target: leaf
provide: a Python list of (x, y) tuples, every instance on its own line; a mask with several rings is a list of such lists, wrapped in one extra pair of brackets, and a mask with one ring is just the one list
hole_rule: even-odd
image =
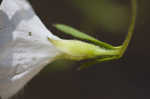
[(59, 30), (67, 34), (71, 35), (80, 39), (87, 40), (92, 42), (100, 46), (101, 47), (103, 47), (107, 49), (117, 49), (115, 47), (107, 43), (100, 41), (95, 38), (84, 33), (79, 31), (80, 30), (78, 30), (67, 25), (61, 24), (55, 24), (54, 27)]

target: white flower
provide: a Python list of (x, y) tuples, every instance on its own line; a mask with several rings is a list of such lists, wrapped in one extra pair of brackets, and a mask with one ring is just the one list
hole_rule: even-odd
[(0, 95), (2, 99), (6, 99), (12, 96), (18, 92), (21, 88), (23, 88), (26, 83), (31, 79), (47, 64), (53, 60), (56, 55), (60, 54), (60, 52), (48, 41), (47, 37), (54, 39), (60, 39), (50, 33), (43, 24), (33, 10), (29, 3), (25, 0), (3, 0), (3, 1), (0, 7)]

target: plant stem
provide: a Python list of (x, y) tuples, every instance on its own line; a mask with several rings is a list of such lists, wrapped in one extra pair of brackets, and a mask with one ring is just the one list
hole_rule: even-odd
[(131, 23), (128, 30), (128, 33), (125, 40), (122, 45), (122, 47), (120, 51), (120, 57), (122, 57), (126, 50), (131, 40), (134, 30), (136, 21), (137, 9), (137, 1), (135, 0), (131, 0), (132, 6), (132, 14)]

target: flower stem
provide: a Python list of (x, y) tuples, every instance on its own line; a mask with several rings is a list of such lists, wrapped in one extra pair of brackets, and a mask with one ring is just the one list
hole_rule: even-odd
[(128, 30), (128, 33), (125, 40), (122, 45), (122, 47), (120, 51), (120, 57), (122, 57), (126, 50), (131, 40), (132, 36), (134, 32), (135, 25), (136, 21), (137, 9), (137, 1), (135, 0), (131, 0), (132, 6), (132, 14), (131, 23)]

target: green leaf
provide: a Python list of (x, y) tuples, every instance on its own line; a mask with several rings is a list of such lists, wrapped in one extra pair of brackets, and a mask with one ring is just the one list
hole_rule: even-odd
[(54, 27), (59, 30), (67, 34), (71, 35), (80, 39), (87, 40), (92, 42), (100, 46), (101, 47), (103, 47), (107, 49), (117, 49), (115, 47), (107, 43), (100, 41), (95, 38), (88, 35), (82, 32), (81, 32), (78, 30), (67, 25), (61, 24), (55, 24)]

